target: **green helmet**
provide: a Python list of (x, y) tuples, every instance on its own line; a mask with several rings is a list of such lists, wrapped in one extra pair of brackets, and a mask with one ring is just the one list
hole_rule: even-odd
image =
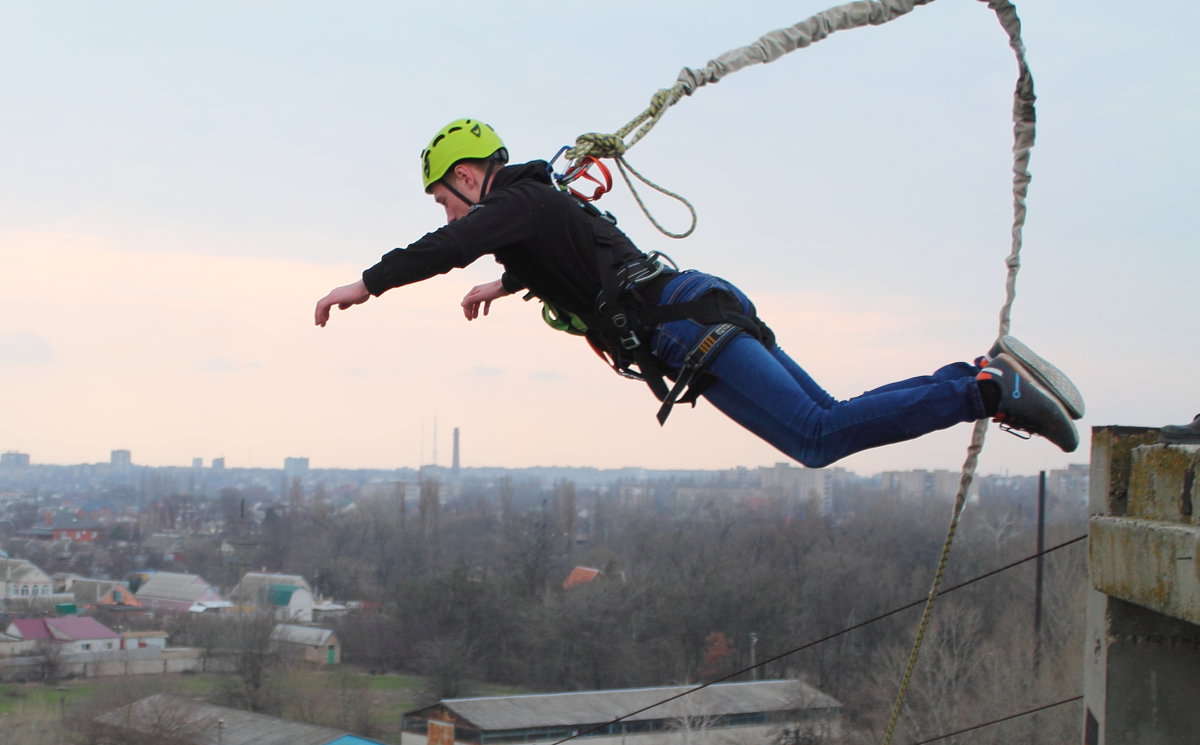
[(503, 142), (490, 125), (475, 119), (464, 118), (453, 121), (441, 129), (421, 153), (423, 186), (427, 192), (432, 185), (442, 179), (453, 166), (463, 159), (495, 159), (501, 162), (507, 162), (508, 154)]

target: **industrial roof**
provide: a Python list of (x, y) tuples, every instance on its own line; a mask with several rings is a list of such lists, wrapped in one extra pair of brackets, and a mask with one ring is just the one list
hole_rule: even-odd
[(841, 707), (839, 701), (798, 680), (773, 680), (711, 685), (641, 713), (626, 717), (630, 713), (690, 690), (696, 686), (683, 686), (492, 697), (445, 699), (439, 703), (484, 731), (523, 729), (537, 727), (597, 724), (621, 717), (629, 721), (676, 718), (701, 715), (708, 716)]
[(150, 733), (167, 718), (182, 731), (192, 730), (198, 733), (191, 741), (201, 745), (322, 745), (337, 743), (365, 743), (369, 745), (380, 745), (375, 741), (348, 735), (345, 731), (281, 719), (251, 712), (189, 701), (161, 694), (156, 694), (96, 718), (98, 722), (125, 731)]

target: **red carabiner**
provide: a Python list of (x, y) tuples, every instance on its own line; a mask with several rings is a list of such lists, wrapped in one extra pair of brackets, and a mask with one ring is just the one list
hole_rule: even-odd
[[(569, 183), (581, 177), (597, 185), (591, 197), (586, 195), (568, 186), (568, 191), (577, 198), (590, 202), (598, 200), (601, 196), (612, 189), (612, 179), (610, 171), (600, 160), (592, 156), (585, 156), (580, 162), (571, 168), (564, 174), (563, 183)], [(588, 171), (594, 165), (598, 168), (603, 177), (603, 182)]]

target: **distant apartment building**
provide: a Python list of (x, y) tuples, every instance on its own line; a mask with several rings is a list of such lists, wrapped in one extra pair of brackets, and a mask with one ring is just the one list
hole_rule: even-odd
[(128, 468), (132, 466), (131, 450), (119, 449), (117, 450), (112, 450), (110, 454), (110, 466), (115, 469)]
[(11, 451), (0, 453), (0, 468), (17, 468), (28, 467), (30, 464), (30, 457), (28, 454)]
[(305, 457), (287, 457), (284, 459), (283, 472), (286, 478), (298, 477), (302, 478), (308, 475), (309, 469), (309, 458)]
[(813, 501), (820, 505), (821, 514), (831, 514), (833, 507), (832, 477), (837, 469), (815, 469), (795, 466), (789, 463), (783, 462), (770, 467), (758, 468), (761, 487), (772, 495), (802, 503)]
[(1090, 464), (1071, 464), (1065, 469), (1051, 470), (1047, 472), (1046, 490), (1048, 495), (1064, 503), (1071, 504), (1086, 505), (1088, 501), (1089, 480)]
[(309, 459), (304, 457), (286, 457), (284, 461), (280, 489), (281, 498), (294, 504), (298, 504), (303, 500), (304, 494), (303, 483), (309, 474)]
[[(933, 498), (952, 498), (956, 496), (960, 487), (961, 475), (960, 471), (940, 470), (918, 470), (907, 471), (885, 471), (880, 474), (881, 493), (886, 496), (893, 496), (910, 500), (921, 500)], [(966, 497), (970, 502), (978, 499), (978, 484), (974, 481)]]

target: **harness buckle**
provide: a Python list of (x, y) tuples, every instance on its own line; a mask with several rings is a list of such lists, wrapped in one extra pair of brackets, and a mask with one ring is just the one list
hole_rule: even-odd
[(678, 272), (678, 265), (668, 256), (658, 251), (651, 251), (644, 256), (630, 261), (620, 266), (617, 271), (620, 289), (623, 292), (631, 288), (649, 281), (659, 276), (669, 267), (674, 271)]

